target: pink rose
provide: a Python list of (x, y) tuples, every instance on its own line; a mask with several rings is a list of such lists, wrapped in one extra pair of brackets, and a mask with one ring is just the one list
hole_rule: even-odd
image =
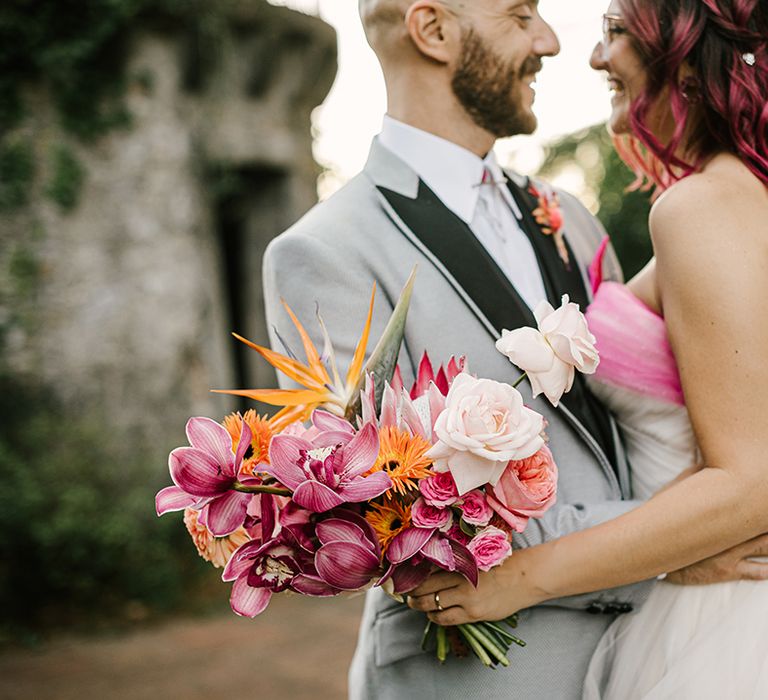
[(488, 525), (493, 515), (493, 511), (490, 507), (486, 498), (485, 493), (479, 490), (473, 490), (465, 495), (460, 505), (462, 512), (463, 521), (473, 525), (484, 526)]
[(418, 498), (413, 504), (411, 510), (411, 517), (413, 525), (423, 528), (436, 528), (440, 529), (449, 527), (453, 519), (453, 514), (451, 508), (441, 508), (431, 505), (423, 498)]
[(455, 482), (450, 472), (438, 472), (432, 476), (421, 480), (419, 483), (419, 488), (422, 495), (428, 504), (438, 508), (448, 507), (454, 504), (459, 500), (459, 496)]
[(524, 406), (521, 394), (511, 386), (488, 379), (478, 379), (462, 372), (455, 379), (446, 398), (446, 406), (435, 422), (434, 433), (438, 439), (435, 445), (425, 454), (435, 461), (435, 470), (452, 472), (460, 496), (487, 483), (495, 484), (509, 461), (523, 459), (535, 453), (544, 444), (541, 435), (544, 425), (542, 415)]
[(599, 356), (595, 346), (595, 338), (589, 331), (586, 320), (576, 304), (569, 301), (568, 295), (563, 295), (561, 306), (556, 311), (547, 301), (542, 301), (534, 312), (539, 330), (524, 326), (513, 331), (503, 330), (501, 339), (497, 341), (496, 348), (514, 364), (527, 373), (535, 397), (543, 392), (555, 407), (563, 394), (570, 390), (573, 384), (576, 369), (585, 374), (593, 374), (599, 363)]
[(497, 513), (517, 532), (523, 531), (530, 517), (540, 517), (556, 501), (557, 468), (550, 450), (544, 445), (535, 455), (523, 460), (510, 462), (498, 482), (491, 491), (486, 494), (489, 505)]
[(512, 548), (506, 533), (496, 527), (488, 526), (481, 531), (468, 543), (467, 547), (473, 556), (479, 569), (487, 571), (501, 563), (512, 554)]

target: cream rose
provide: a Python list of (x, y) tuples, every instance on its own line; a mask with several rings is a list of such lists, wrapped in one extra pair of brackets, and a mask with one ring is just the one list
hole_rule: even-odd
[(455, 378), (446, 398), (446, 406), (436, 420), (434, 430), (438, 442), (426, 453), (433, 461), (437, 471), (451, 471), (460, 495), (489, 483), (495, 485), (509, 461), (525, 459), (542, 448), (544, 423), (541, 415), (524, 406), (522, 396), (512, 386), (487, 379), (478, 379), (462, 372)]
[(577, 304), (570, 302), (568, 295), (564, 295), (560, 307), (556, 310), (546, 301), (541, 302), (534, 312), (539, 329), (525, 327), (512, 331), (504, 330), (495, 347), (518, 367), (528, 374), (534, 397), (544, 393), (553, 405), (557, 406), (563, 394), (570, 390), (573, 384), (576, 369), (585, 374), (593, 374), (599, 363), (599, 356), (595, 346), (595, 338), (589, 331), (586, 320)]

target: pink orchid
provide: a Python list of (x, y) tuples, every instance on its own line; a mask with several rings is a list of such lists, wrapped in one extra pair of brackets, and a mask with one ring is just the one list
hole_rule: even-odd
[[(316, 534), (321, 546), (316, 551), (314, 561), (318, 576), (323, 582), (340, 591), (353, 591), (364, 587), (380, 574), (380, 564), (381, 550), (374, 531), (365, 519), (347, 511), (336, 511), (335, 516), (317, 524)], [(305, 576), (298, 583), (302, 585), (308, 582), (310, 577)]]
[(207, 527), (216, 536), (226, 536), (245, 524), (248, 506), (252, 495), (233, 490), (246, 451), (251, 443), (252, 436), (250, 428), (244, 423), (236, 450), (229, 432), (220, 424), (206, 417), (194, 417), (187, 422), (186, 431), (190, 446), (176, 448), (169, 454), (169, 468), (174, 485), (163, 489), (156, 496), (156, 508), (158, 515), (190, 507), (200, 511), (199, 521)]
[(348, 511), (338, 510), (317, 525), (312, 537), (310, 516), (303, 517), (296, 511), (280, 517), (283, 528), (278, 536), (264, 543), (254, 540), (243, 545), (233, 554), (222, 575), (224, 581), (234, 581), (230, 602), (233, 610), (242, 616), (255, 617), (267, 607), (272, 595), (289, 589), (307, 596), (334, 596), (345, 591), (358, 590), (377, 578), (380, 572), (380, 550), (373, 531), (364, 518)]
[(255, 617), (266, 609), (272, 595), (290, 588), (293, 581), (306, 567), (311, 565), (311, 556), (294, 543), (285, 532), (281, 535), (264, 543), (257, 540), (253, 540), (241, 546), (233, 553), (222, 575), (223, 581), (234, 581), (229, 603), (235, 613), (246, 617)]
[(394, 584), (394, 592), (398, 594), (405, 593), (417, 587), (429, 576), (433, 565), (447, 571), (457, 571), (466, 577), (473, 585), (477, 585), (478, 571), (474, 557), (464, 545), (444, 535), (436, 528), (411, 527), (401, 532), (392, 540), (386, 553), (386, 558), (391, 565), (379, 583), (382, 584), (391, 578)]
[(300, 506), (315, 513), (322, 513), (350, 502), (364, 502), (381, 495), (392, 486), (391, 478), (383, 471), (363, 476), (373, 467), (379, 451), (378, 431), (373, 423), (366, 423), (357, 434), (348, 422), (321, 411), (314, 411), (313, 422), (321, 431), (311, 439), (287, 435), (279, 435), (274, 437), (270, 446), (270, 462), (268, 473), (294, 492), (292, 498)]

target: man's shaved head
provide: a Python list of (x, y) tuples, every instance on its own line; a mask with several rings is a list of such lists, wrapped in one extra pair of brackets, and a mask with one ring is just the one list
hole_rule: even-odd
[(442, 133), (480, 133), (484, 148), (487, 134), (497, 138), (532, 132), (537, 124), (532, 108), (535, 92), (531, 85), (542, 65), (541, 56), (557, 54), (559, 45), (553, 31), (538, 14), (538, 0), (359, 0), (359, 10), (367, 40), (381, 63), (387, 88), (388, 112), (394, 117), (433, 131), (438, 120), (443, 126)]
[(405, 22), (406, 13), (415, 0), (359, 0), (359, 11), (365, 33), (369, 44), (381, 59), (387, 54), (392, 52), (396, 45), (407, 37)]

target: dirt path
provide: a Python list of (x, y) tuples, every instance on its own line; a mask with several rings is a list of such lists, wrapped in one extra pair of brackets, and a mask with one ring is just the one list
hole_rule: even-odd
[(363, 598), (320, 600), (297, 597), (275, 597), (267, 612), (253, 622), (228, 613), (205, 618), (180, 620), (120, 636), (58, 639), (35, 651), (11, 651), (0, 656), (0, 700), (163, 700), (167, 698), (190, 700), (336, 700), (346, 698), (346, 673), (353, 651)]

